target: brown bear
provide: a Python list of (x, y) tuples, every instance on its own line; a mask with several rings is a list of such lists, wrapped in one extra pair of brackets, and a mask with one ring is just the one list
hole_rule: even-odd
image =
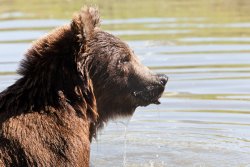
[(85, 167), (89, 166), (90, 144), (92, 138), (96, 136), (96, 131), (102, 127), (104, 123), (110, 119), (132, 115), (135, 110), (138, 106), (146, 106), (153, 103), (159, 104), (158, 100), (163, 92), (168, 78), (164, 75), (158, 75), (154, 74), (146, 67), (141, 64), (129, 46), (118, 38), (106, 32), (102, 31), (99, 27), (99, 14), (97, 9), (92, 7), (84, 7), (80, 12), (73, 17), (71, 24), (60, 27), (56, 29), (49, 34), (36, 41), (26, 54), (18, 71), (20, 78), (11, 86), (0, 93), (0, 166), (14, 167), (36, 166), (49, 167), (64, 166)]

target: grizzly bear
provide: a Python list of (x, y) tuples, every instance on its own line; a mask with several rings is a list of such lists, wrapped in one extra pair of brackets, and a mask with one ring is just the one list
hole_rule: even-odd
[(165, 75), (157, 75), (152, 73), (147, 67), (143, 66), (128, 45), (115, 36), (103, 31), (99, 27), (99, 13), (97, 9), (92, 7), (84, 7), (80, 12), (73, 17), (71, 24), (60, 27), (35, 42), (25, 55), (25, 59), (21, 63), (18, 73), (21, 77), (11, 86), (0, 93), (0, 166), (9, 166), (21, 167), (30, 166), (53, 167), (65, 166), (72, 167), (89, 167), (90, 145), (92, 138), (96, 136), (96, 132), (110, 119), (132, 115), (138, 106), (146, 106), (153, 103), (159, 104), (158, 100), (162, 94), (168, 79)]

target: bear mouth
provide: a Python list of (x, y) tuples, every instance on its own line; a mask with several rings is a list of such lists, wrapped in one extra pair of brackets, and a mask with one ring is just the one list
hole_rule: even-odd
[(164, 91), (164, 87), (160, 86), (149, 86), (145, 88), (145, 89), (137, 91), (134, 91), (132, 94), (137, 100), (138, 103), (137, 106), (146, 106), (150, 104), (158, 104), (156, 105), (160, 104), (159, 98), (160, 98)]

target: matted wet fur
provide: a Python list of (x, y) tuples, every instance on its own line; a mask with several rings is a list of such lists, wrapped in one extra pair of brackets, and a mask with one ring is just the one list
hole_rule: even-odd
[(17, 167), (34, 166), (54, 167), (57, 166), (79, 166), (84, 167), (89, 166), (90, 143), (92, 138), (96, 136), (96, 131), (102, 127), (105, 122), (116, 117), (132, 115), (137, 106), (146, 106), (152, 103), (158, 104), (158, 101), (163, 91), (168, 78), (163, 75), (155, 75), (151, 73), (149, 69), (142, 65), (129, 47), (118, 38), (101, 30), (98, 26), (100, 22), (98, 10), (92, 7), (84, 7), (80, 12), (73, 17), (71, 24), (60, 27), (35, 42), (25, 55), (25, 59), (21, 63), (18, 73), (20, 77), (14, 84), (2, 92), (0, 94), (0, 166), (13, 166)]

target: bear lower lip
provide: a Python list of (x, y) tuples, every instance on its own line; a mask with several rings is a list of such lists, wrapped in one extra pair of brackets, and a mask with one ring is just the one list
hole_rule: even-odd
[(156, 105), (160, 104), (159, 98), (160, 98), (161, 93), (159, 94), (157, 93), (156, 95), (147, 91), (143, 92), (145, 91), (140, 91), (136, 92), (136, 91), (131, 94), (136, 98), (138, 103), (137, 106), (146, 106), (150, 104), (158, 104)]
[(157, 100), (152, 103), (154, 104), (158, 104), (156, 105), (161, 104), (159, 100)]
[(139, 105), (137, 106), (147, 106), (151, 104), (156, 104), (157, 105), (161, 104), (159, 100), (149, 100), (141, 99), (141, 101)]

